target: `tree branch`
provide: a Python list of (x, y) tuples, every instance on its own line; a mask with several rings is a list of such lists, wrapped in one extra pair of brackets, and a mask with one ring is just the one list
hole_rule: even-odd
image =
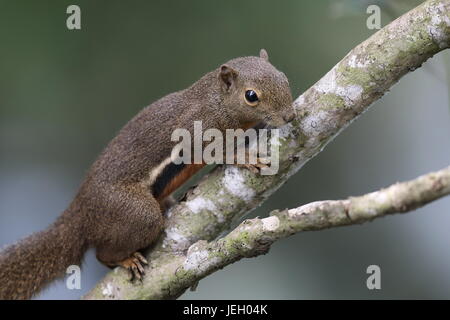
[[(142, 284), (131, 284), (123, 270), (117, 269), (106, 276), (85, 298), (92, 299), (136, 299), (175, 298), (214, 268), (207, 263), (201, 265), (200, 277), (197, 266), (202, 260), (206, 251), (199, 249), (208, 247), (207, 241), (213, 240), (229, 228), (233, 221), (239, 219), (259, 205), (272, 194), (330, 141), (380, 97), (405, 74), (418, 68), (433, 55), (449, 47), (450, 40), (450, 0), (429, 0), (392, 22), (355, 48), (321, 79), (294, 102), (298, 117), (294, 122), (283, 127), (279, 138), (280, 152), (280, 170), (276, 176), (257, 176), (247, 170), (231, 166), (219, 167), (205, 177), (189, 196), (169, 211), (165, 232), (148, 255), (151, 264)], [(358, 220), (364, 211), (362, 206), (358, 214), (349, 218)], [(214, 250), (219, 264), (221, 251)], [(275, 219), (271, 217), (264, 220), (269, 223)], [(309, 214), (310, 220), (317, 215)], [(233, 230), (224, 240), (233, 235)], [(311, 209), (318, 204), (313, 202)], [(210, 242), (216, 244), (223, 240)]]

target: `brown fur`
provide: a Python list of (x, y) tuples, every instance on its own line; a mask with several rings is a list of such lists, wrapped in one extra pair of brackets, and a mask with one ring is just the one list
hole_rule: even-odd
[[(199, 169), (201, 165), (188, 166), (167, 185), (162, 196), (157, 199), (152, 195), (148, 177), (150, 172), (171, 155), (172, 149), (176, 143), (169, 140), (175, 128), (185, 128), (193, 132), (193, 121), (202, 120), (203, 129), (216, 128), (220, 130), (242, 128), (262, 122), (277, 126), (293, 118), (292, 98), (287, 78), (268, 62), (266, 52), (262, 51), (259, 57), (246, 57), (233, 59), (212, 72), (208, 73), (188, 88), (165, 96), (144, 109), (131, 120), (107, 146), (92, 166), (72, 203), (59, 219), (46, 230), (32, 235), (0, 252), (0, 299), (28, 299), (53, 279), (62, 276), (69, 265), (79, 264), (86, 249), (90, 247), (96, 248), (98, 260), (108, 265), (116, 265), (137, 251), (147, 247), (154, 242), (162, 230), (163, 222), (161, 204), (168, 195)], [(249, 106), (244, 100), (244, 91), (252, 87), (262, 94), (258, 106)]]

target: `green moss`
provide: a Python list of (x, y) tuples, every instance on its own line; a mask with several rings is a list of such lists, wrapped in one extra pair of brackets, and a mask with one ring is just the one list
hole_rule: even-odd
[(370, 72), (369, 68), (365, 68), (351, 67), (345, 64), (341, 64), (337, 70), (339, 77), (337, 82), (339, 86), (357, 85), (362, 87), (365, 92), (367, 86), (372, 82), (372, 72)]
[(331, 93), (327, 93), (327, 94), (320, 95), (318, 101), (317, 101), (319, 106), (320, 105), (322, 110), (330, 110), (338, 108), (345, 108), (345, 103), (344, 99), (336, 94)]
[(222, 239), (218, 240), (218, 247), (219, 249), (209, 252), (209, 258), (218, 258), (222, 261), (227, 260), (236, 256), (240, 256), (242, 251), (242, 247), (250, 244), (252, 240), (252, 235), (248, 232), (241, 229), (239, 233), (235, 233), (226, 237)]

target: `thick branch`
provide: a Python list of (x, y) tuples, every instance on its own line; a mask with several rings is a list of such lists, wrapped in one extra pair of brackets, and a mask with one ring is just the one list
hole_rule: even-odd
[(87, 297), (97, 299), (118, 298), (122, 299), (139, 298), (147, 299), (177, 297), (193, 284), (185, 279), (192, 279), (185, 270), (181, 274), (176, 270), (186, 259), (186, 251), (199, 240), (212, 240), (228, 229), (234, 220), (239, 219), (259, 205), (279, 188), (289, 177), (295, 173), (308, 161), (323, 149), (325, 145), (380, 97), (405, 74), (418, 68), (430, 57), (449, 46), (450, 32), (450, 0), (430, 0), (397, 19), (355, 48), (318, 82), (297, 99), (294, 104), (298, 115), (295, 121), (281, 129), (280, 144), (280, 169), (278, 174), (273, 176), (257, 176), (246, 170), (230, 166), (217, 168), (202, 181), (188, 198), (170, 210), (164, 234), (148, 256), (151, 266), (142, 286), (128, 283), (126, 273), (121, 270), (116, 270), (99, 283)]

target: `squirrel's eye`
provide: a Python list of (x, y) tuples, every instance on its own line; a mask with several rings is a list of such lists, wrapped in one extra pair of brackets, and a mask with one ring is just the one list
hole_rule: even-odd
[(246, 90), (245, 95), (245, 99), (246, 101), (249, 105), (254, 106), (258, 103), (259, 99), (257, 93), (253, 90)]

